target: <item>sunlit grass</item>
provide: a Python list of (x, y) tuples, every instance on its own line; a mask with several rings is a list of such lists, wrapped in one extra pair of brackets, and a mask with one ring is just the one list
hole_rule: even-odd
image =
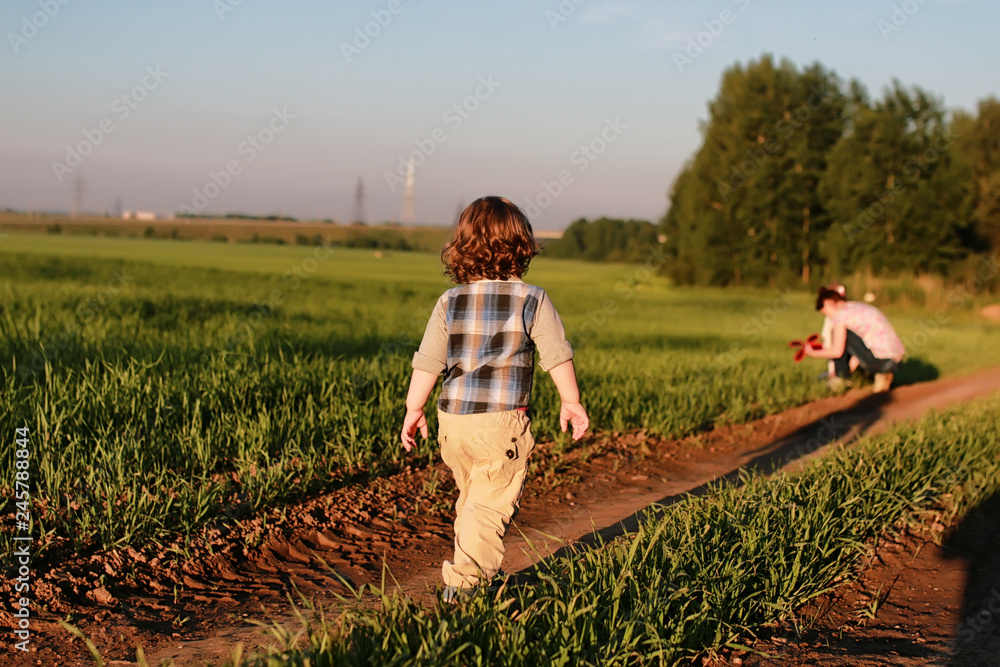
[(226, 663), (256, 667), (363, 664), (392, 665), (681, 665), (700, 654), (712, 656), (723, 648), (741, 648), (760, 633), (763, 625), (790, 617), (798, 607), (853, 576), (876, 539), (931, 510), (960, 515), (1000, 490), (1000, 427), (995, 417), (1000, 403), (994, 398), (876, 436), (851, 448), (837, 451), (802, 472), (770, 479), (744, 476), (742, 488), (723, 487), (647, 513), (638, 531), (597, 548), (556, 558), (544, 564), (537, 583), (481, 593), (456, 605), (443, 604), (425, 608), (397, 592), (389, 594), (374, 587), (357, 593), (359, 601), (368, 591), (381, 597), (380, 607), (346, 605), (330, 620), (314, 605), (299, 630), (276, 626), (273, 631), (283, 644), (266, 655)]
[[(253, 244), (225, 244), (9, 234), (0, 244), (0, 424), (5, 433), (25, 425), (31, 429), (35, 513), (46, 536), (77, 550), (135, 545), (191, 534), (217, 519), (237, 516), (429, 459), (437, 452), (433, 440), (422, 444), (415, 459), (405, 457), (397, 442), (410, 361), (435, 300), (448, 285), (435, 255)], [(589, 264), (538, 257), (525, 278), (548, 289), (573, 341), (583, 398), (596, 431), (640, 430), (673, 437), (772, 413), (826, 394), (819, 362), (792, 364), (787, 341), (821, 328), (810, 294), (769, 290), (676, 289), (641, 266)], [(977, 322), (969, 310), (956, 310), (916, 347), (899, 380), (916, 381), (1000, 363), (1000, 347), (990, 344), (998, 329)], [(539, 370), (532, 400), (533, 427), (543, 442), (558, 436), (558, 397), (550, 380)], [(888, 310), (903, 338), (917, 340), (935, 311)], [(11, 459), (0, 464), (2, 479), (11, 480)]]

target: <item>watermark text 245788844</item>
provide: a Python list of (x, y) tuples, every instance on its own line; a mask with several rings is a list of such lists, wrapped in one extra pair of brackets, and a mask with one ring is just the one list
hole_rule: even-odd
[(29, 544), (32, 540), (31, 532), (30, 491), (30, 470), (29, 429), (25, 427), (16, 428), (14, 485), (15, 493), (15, 525), (16, 529), (13, 539), (15, 546), (12, 562), (16, 575), (13, 590), (15, 594), (13, 602), (15, 607), (13, 615), (15, 619), (14, 635), (19, 641), (14, 644), (18, 650), (27, 652), (30, 639), (30, 599), (31, 577)]

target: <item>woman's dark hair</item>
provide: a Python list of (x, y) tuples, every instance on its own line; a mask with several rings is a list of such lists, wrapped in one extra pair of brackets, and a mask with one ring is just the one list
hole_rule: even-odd
[(820, 287), (818, 294), (815, 309), (818, 311), (823, 308), (823, 301), (830, 300), (837, 302), (845, 301), (843, 294), (842, 296), (838, 290), (827, 287)]
[(463, 284), (478, 279), (506, 279), (512, 276), (520, 277), (526, 272), (531, 259), (539, 253), (540, 249), (534, 237), (532, 228), (527, 218), (517, 206), (505, 198), (494, 196), (487, 196), (476, 200), (464, 210), (455, 226), (453, 239), (442, 248), (441, 257), (446, 272), (456, 284)]

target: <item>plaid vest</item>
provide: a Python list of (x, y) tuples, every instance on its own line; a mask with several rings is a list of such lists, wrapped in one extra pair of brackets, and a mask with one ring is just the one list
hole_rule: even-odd
[(453, 414), (471, 414), (504, 411), (527, 407), (532, 387), (535, 345), (530, 334), (544, 292), (542, 288), (517, 281), (488, 282), (480, 281), (458, 286), (448, 291), (445, 317), (448, 336), (446, 369), (438, 406), (441, 411)]

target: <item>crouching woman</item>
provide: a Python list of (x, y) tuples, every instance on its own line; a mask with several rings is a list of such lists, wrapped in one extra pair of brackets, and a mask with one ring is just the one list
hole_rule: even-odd
[(902, 342), (886, 317), (878, 308), (863, 302), (848, 301), (836, 290), (821, 287), (816, 302), (816, 309), (831, 320), (833, 326), (830, 345), (819, 349), (804, 348), (809, 357), (833, 360), (836, 376), (831, 379), (831, 388), (838, 390), (843, 388), (852, 371), (859, 367), (874, 376), (874, 392), (885, 392), (889, 390), (895, 373), (905, 352)]

